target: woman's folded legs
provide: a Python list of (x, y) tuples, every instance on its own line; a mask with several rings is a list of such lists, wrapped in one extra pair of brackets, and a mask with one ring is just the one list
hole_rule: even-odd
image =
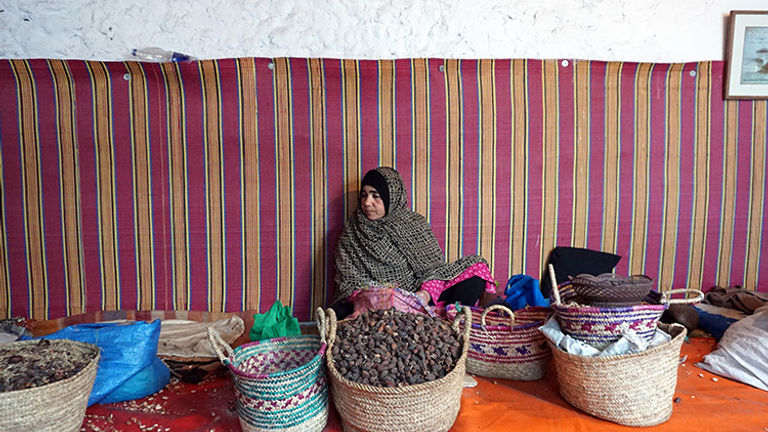
[(452, 304), (458, 302), (464, 305), (475, 305), (484, 293), (486, 286), (486, 281), (478, 276), (474, 276), (472, 277), (457, 283), (446, 289), (441, 293), (438, 299), (439, 302), (444, 302), (448, 304)]

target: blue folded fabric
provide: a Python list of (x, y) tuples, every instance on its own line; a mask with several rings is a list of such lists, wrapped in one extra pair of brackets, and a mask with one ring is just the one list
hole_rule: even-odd
[(513, 310), (523, 309), (527, 306), (536, 306), (547, 307), (550, 305), (550, 301), (544, 298), (539, 287), (539, 280), (523, 274), (519, 274), (511, 277), (508, 282), (505, 291), (505, 303)]
[(717, 340), (719, 340), (732, 323), (739, 321), (737, 319), (728, 317), (718, 314), (708, 312), (694, 306), (694, 308), (698, 314), (699, 318), (699, 327), (701, 328), (710, 334)]

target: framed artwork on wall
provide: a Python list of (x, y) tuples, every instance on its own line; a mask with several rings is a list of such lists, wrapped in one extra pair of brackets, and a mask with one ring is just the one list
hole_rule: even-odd
[(768, 11), (731, 11), (730, 18), (726, 58), (727, 64), (725, 94), (725, 99), (768, 99)]

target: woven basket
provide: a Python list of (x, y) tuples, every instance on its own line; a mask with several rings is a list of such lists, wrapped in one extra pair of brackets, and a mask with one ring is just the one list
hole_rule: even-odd
[(602, 357), (598, 356), (593, 357), (570, 354), (551, 344), (561, 395), (568, 402), (575, 407), (594, 416), (620, 424), (630, 426), (652, 426), (665, 422), (672, 414), (674, 393), (676, 386), (680, 350), (687, 332), (684, 326), (677, 324), (668, 325), (660, 323), (659, 327), (671, 335), (672, 340), (647, 350), (641, 353)]
[[(545, 375), (548, 362), (551, 358), (551, 352), (545, 336), (538, 330), (553, 312), (550, 308), (531, 307), (513, 312), (503, 305), (493, 305), (485, 309), (470, 306), (473, 318), (469, 338), (469, 345), (466, 368), (469, 373), (487, 377), (527, 381), (540, 379)], [(458, 311), (454, 305), (447, 305), (446, 312), (453, 319)]]
[[(100, 357), (99, 349), (96, 345), (64, 339), (48, 341), (52, 344), (71, 352), (78, 351), (84, 352), (91, 360), (85, 368), (70, 378), (34, 388), (0, 393), (0, 430), (6, 432), (70, 432), (79, 431), (83, 422), (88, 401), (96, 376)], [(37, 345), (39, 340), (18, 341), (0, 345), (0, 350), (10, 350), (15, 351), (24, 346)]]
[[(596, 348), (602, 349), (621, 338), (624, 331), (628, 329), (634, 330), (638, 335), (647, 341), (651, 340), (656, 329), (660, 317), (670, 304), (696, 303), (702, 300), (703, 292), (693, 289), (676, 289), (663, 294), (658, 304), (643, 304), (631, 306), (614, 307), (587, 306), (574, 302), (570, 302), (566, 304), (558, 303), (554, 305), (556, 318), (563, 332)], [(668, 296), (677, 293), (693, 293), (696, 297), (685, 299), (669, 299)]]
[[(449, 430), (456, 418), (460, 407), (468, 345), (469, 326), (465, 326), (463, 334), (459, 334), (459, 317), (453, 322), (453, 330), (459, 337), (463, 337), (462, 351), (455, 367), (445, 376), (436, 380), (417, 384), (398, 387), (380, 387), (362, 384), (351, 381), (341, 375), (336, 368), (331, 354), (326, 357), (334, 402), (340, 416), (343, 430), (347, 432), (363, 431), (370, 432), (443, 432)], [(333, 309), (327, 309), (329, 352), (333, 347), (336, 334), (336, 317)], [(461, 311), (465, 319), (471, 322), (471, 311), (467, 307)], [(322, 310), (318, 310), (318, 314), (322, 316)]]
[(309, 335), (276, 338), (244, 344), (233, 350), (221, 338), (216, 330), (209, 326), (208, 331), (209, 340), (222, 363), (227, 366), (234, 381), (237, 411), (243, 432), (283, 431), (288, 432), (321, 431), (325, 427), (328, 415), (328, 389), (324, 371), (325, 341), (325, 328), (321, 328), (321, 336)]
[(597, 306), (627, 306), (641, 303), (651, 290), (654, 282), (650, 277), (643, 275), (635, 275), (624, 278), (612, 273), (605, 273), (597, 276), (589, 274), (580, 274), (573, 278), (572, 287), (580, 299), (581, 303)]

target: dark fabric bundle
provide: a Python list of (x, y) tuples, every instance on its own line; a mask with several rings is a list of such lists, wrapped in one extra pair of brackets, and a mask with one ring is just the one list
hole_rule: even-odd
[[(569, 280), (569, 276), (574, 276), (584, 273), (595, 275), (612, 272), (614, 268), (621, 258), (621, 256), (610, 253), (581, 248), (559, 246), (554, 248), (550, 254), (548, 262), (553, 265), (555, 272), (558, 285)], [(545, 271), (540, 286), (543, 295), (546, 297), (550, 296), (552, 286), (548, 272)]]

